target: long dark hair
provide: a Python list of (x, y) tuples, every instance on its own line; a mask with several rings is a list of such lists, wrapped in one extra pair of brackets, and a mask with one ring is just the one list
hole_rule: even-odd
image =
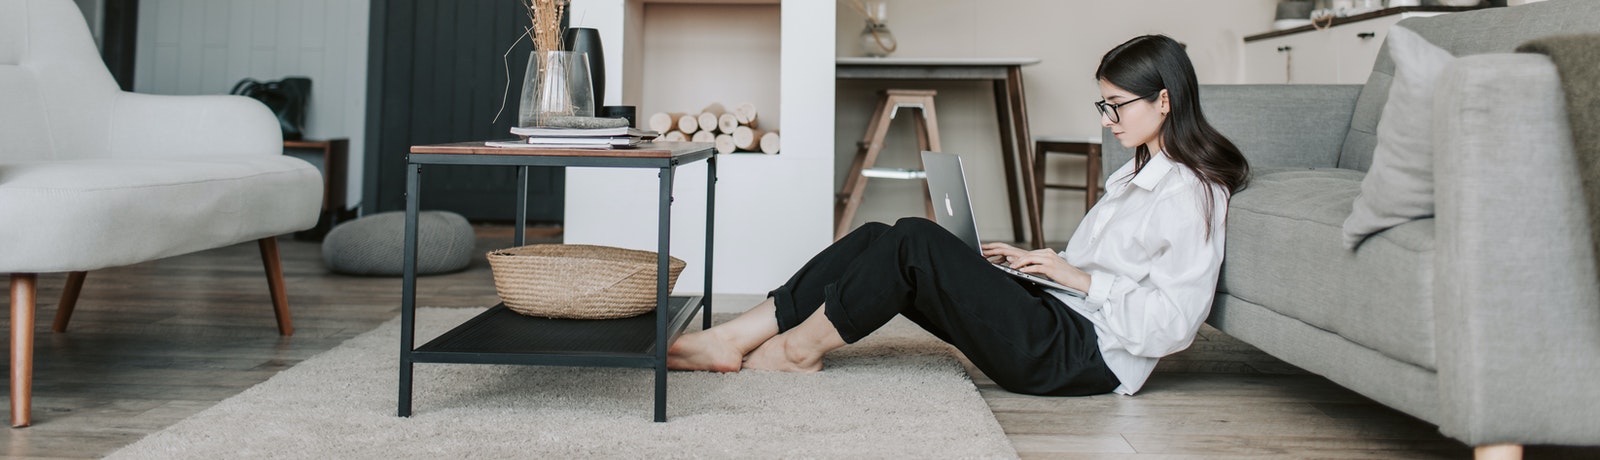
[[(1132, 39), (1114, 48), (1105, 54), (1095, 76), (1138, 96), (1154, 96), (1164, 89), (1168, 92), (1170, 110), (1159, 131), (1166, 154), (1175, 161), (1191, 169), (1206, 185), (1206, 212), (1207, 234), (1209, 239), (1215, 199), (1211, 185), (1220, 185), (1230, 195), (1244, 188), (1249, 178), (1249, 165), (1237, 147), (1207, 122), (1199, 104), (1199, 87), (1193, 66), (1181, 44), (1164, 35), (1144, 35)], [(1151, 154), (1143, 144), (1135, 148), (1135, 175), (1149, 162)], [(1151, 102), (1160, 102), (1152, 97)]]

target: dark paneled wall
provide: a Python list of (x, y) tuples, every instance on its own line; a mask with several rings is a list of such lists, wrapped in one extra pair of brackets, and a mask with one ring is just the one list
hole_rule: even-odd
[[(376, 0), (372, 2), (367, 140), (367, 174), (363, 201), (365, 213), (404, 209), (405, 155), (410, 145), (511, 138), (507, 130), (515, 123), (518, 99), (532, 44), (521, 36), (528, 19), (518, 0)], [(515, 169), (503, 167), (428, 166), (423, 173), (422, 209), (449, 209), (475, 221), (514, 221), (515, 212)], [(529, 221), (559, 222), (563, 215), (564, 171), (558, 168), (534, 168), (530, 175)], [(503, 96), (505, 107), (495, 121)]]

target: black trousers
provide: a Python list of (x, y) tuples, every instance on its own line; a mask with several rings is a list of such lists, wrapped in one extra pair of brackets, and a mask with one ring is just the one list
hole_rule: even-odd
[(854, 343), (886, 324), (898, 313), (962, 351), (977, 367), (1004, 389), (1023, 394), (1072, 396), (1111, 393), (1120, 383), (1103, 362), (1092, 323), (1044, 290), (1001, 272), (958, 238), (930, 220), (905, 217), (892, 226), (870, 222), (847, 235), (811, 259), (787, 283), (768, 294), (775, 299), (779, 331), (788, 331), (825, 305), (825, 314), (846, 342)]

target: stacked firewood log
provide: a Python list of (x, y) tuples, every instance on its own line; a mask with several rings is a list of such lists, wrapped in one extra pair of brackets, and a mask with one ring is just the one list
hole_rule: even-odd
[(781, 149), (779, 132), (775, 129), (765, 131), (758, 128), (758, 111), (753, 103), (741, 103), (732, 110), (727, 110), (720, 104), (713, 104), (701, 111), (692, 113), (660, 112), (654, 114), (648, 119), (650, 129), (662, 133), (661, 140), (672, 142), (714, 142), (717, 153), (754, 152), (777, 154)]

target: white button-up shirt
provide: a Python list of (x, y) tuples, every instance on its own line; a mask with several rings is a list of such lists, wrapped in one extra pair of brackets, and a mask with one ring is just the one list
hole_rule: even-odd
[(1092, 277), (1086, 298), (1080, 299), (1052, 289), (1052, 293), (1093, 323), (1106, 364), (1122, 383), (1114, 392), (1131, 395), (1139, 390), (1147, 380), (1159, 358), (1188, 348), (1210, 310), (1223, 258), (1228, 194), (1222, 186), (1214, 186), (1209, 238), (1207, 234), (1205, 185), (1190, 169), (1169, 159), (1163, 152), (1155, 154), (1134, 178), (1134, 163), (1130, 160), (1108, 178), (1107, 193), (1084, 217), (1061, 256)]

